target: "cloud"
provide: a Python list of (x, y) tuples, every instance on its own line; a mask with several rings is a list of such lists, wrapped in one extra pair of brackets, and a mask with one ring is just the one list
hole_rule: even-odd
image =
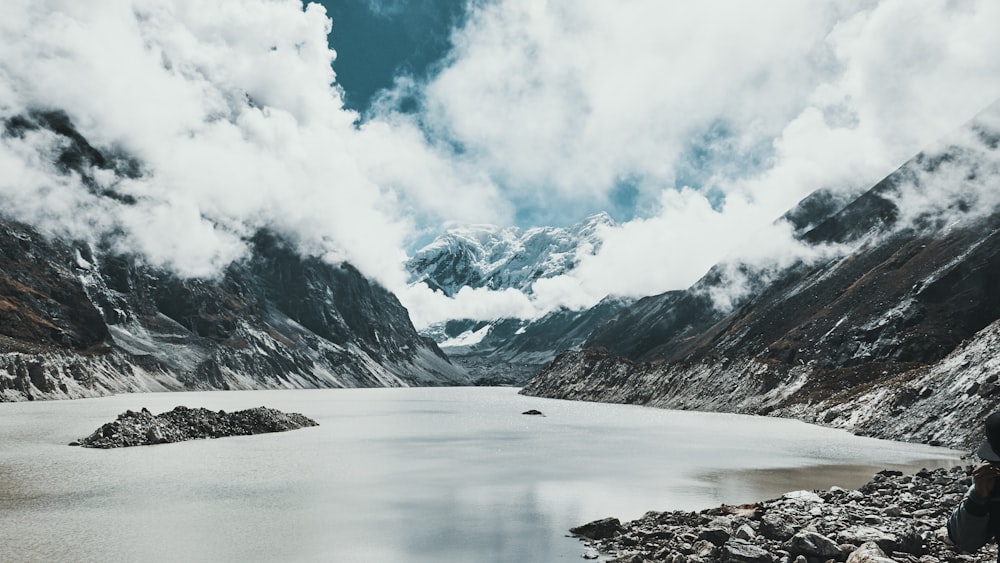
[[(445, 68), (423, 88), (424, 118), (433, 132), (463, 146), (465, 158), (487, 172), (512, 197), (556, 207), (567, 201), (610, 202), (625, 179), (655, 204), (636, 210), (637, 217), (606, 233), (603, 248), (562, 279), (545, 280), (535, 286), (535, 304), (539, 308), (593, 304), (607, 293), (638, 296), (688, 287), (720, 259), (754, 251), (758, 262), (782, 263), (787, 257), (811, 254), (772, 222), (811, 192), (822, 187), (856, 194), (869, 187), (926, 146), (955, 129), (1000, 95), (1000, 38), (987, 22), (1000, 21), (1000, 5), (989, 1), (899, 0), (809, 3), (793, 2), (613, 3), (562, 1), (503, 0), (479, 6), (454, 38), (455, 48)], [(927, 199), (941, 201), (933, 190), (925, 190)]]
[(137, 253), (150, 262), (192, 276), (210, 276), (245, 252), (244, 238), (264, 226), (294, 237), (306, 252), (349, 261), (391, 288), (403, 287), (405, 251), (417, 224), (473, 218), (502, 222), (509, 211), (489, 179), (464, 164), (451, 162), (449, 151), (429, 141), (413, 121), (400, 117), (360, 124), (360, 115), (344, 108), (331, 63), (335, 57), (326, 40), (332, 24), (321, 6), (290, 0), (227, 0), (209, 3), (181, 0), (125, 0), (89, 5), (68, 0), (9, 1), (0, 28), (0, 119), (9, 119), (35, 109), (65, 111), (82, 134), (95, 146), (122, 150), (142, 162), (143, 175), (129, 179), (108, 177), (108, 171), (97, 171), (107, 190), (131, 197), (133, 206), (91, 194), (81, 177), (60, 175), (51, 162), (58, 140), (42, 133), (0, 140), (0, 161), (9, 163), (0, 174), (0, 194), (5, 200), (5, 212), (55, 232), (90, 240), (110, 237), (119, 249)]
[[(418, 323), (455, 316), (535, 316), (557, 306), (584, 307), (610, 293), (637, 296), (686, 287), (753, 236), (763, 237), (753, 250), (775, 257), (793, 254), (789, 234), (771, 226), (775, 219), (817, 187), (856, 192), (870, 185), (1000, 96), (1000, 38), (992, 24), (1000, 19), (1000, 5), (990, 0), (886, 0), (663, 3), (659, 1), (501, 0), (473, 4), (451, 38), (453, 49), (426, 80), (402, 77), (363, 115), (345, 108), (327, 35), (336, 32), (322, 7), (293, 0), (119, 0), (89, 4), (70, 0), (10, 0), (0, 21), (0, 120), (38, 109), (63, 109), (91, 144), (136, 156), (144, 173), (127, 179), (97, 169), (87, 172), (118, 200), (95, 194), (81, 175), (63, 175), (50, 163), (64, 141), (42, 130), (0, 138), (0, 194), (7, 214), (63, 235), (104, 240), (186, 275), (209, 276), (246, 251), (243, 240), (257, 228), (270, 227), (296, 239), (305, 252), (352, 263), (399, 294)], [(599, 208), (633, 205), (631, 220), (603, 232), (604, 246), (566, 276), (537, 283), (532, 296), (469, 290), (451, 300), (407, 285), (402, 266), (409, 245), (445, 224), (484, 222), (508, 225), (523, 217), (546, 217), (570, 223)], [(371, 2), (390, 18), (399, 2)], [(416, 111), (398, 111), (404, 100), (416, 101)]]

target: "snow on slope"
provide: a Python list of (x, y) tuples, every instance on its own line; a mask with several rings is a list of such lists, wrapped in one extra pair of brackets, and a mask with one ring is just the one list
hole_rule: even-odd
[(463, 287), (498, 289), (513, 288), (530, 294), (535, 281), (564, 274), (577, 265), (581, 256), (595, 254), (601, 246), (601, 230), (616, 224), (607, 213), (600, 213), (587, 218), (584, 222), (567, 228), (541, 227), (524, 230), (514, 227), (503, 228), (490, 225), (476, 225), (452, 229), (431, 243), (417, 251), (407, 264), (412, 284), (423, 283), (450, 296), (454, 295)]

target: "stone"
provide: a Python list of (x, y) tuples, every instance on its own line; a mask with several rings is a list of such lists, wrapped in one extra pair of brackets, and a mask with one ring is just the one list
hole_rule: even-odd
[(730, 532), (723, 528), (719, 527), (713, 527), (702, 530), (697, 539), (708, 541), (716, 546), (720, 546), (726, 543), (729, 539), (731, 535)]
[(877, 525), (883, 523), (883, 519), (876, 515), (867, 515), (863, 517), (865, 523), (871, 525)]
[(796, 530), (783, 518), (774, 514), (765, 514), (761, 519), (759, 529), (760, 533), (769, 539), (779, 541), (785, 541), (789, 539), (794, 535)]
[(623, 530), (620, 520), (616, 518), (603, 518), (605, 519), (596, 520), (578, 527), (569, 529), (573, 534), (594, 540), (600, 540), (610, 538), (620, 534)]
[(749, 541), (756, 537), (756, 533), (752, 527), (748, 524), (741, 524), (734, 533), (733, 536), (738, 539), (745, 540)]
[[(845, 562), (853, 553), (857, 563), (887, 563), (879, 558), (900, 563), (935, 563), (946, 561), (985, 563), (995, 560), (995, 554), (985, 549), (973, 555), (960, 554), (949, 543), (942, 527), (949, 513), (961, 502), (962, 495), (944, 492), (968, 480), (968, 467), (956, 467), (910, 476), (882, 472), (858, 491), (829, 490), (815, 493), (824, 502), (816, 502), (800, 492), (753, 504), (753, 510), (736, 512), (729, 504), (696, 512), (649, 512), (636, 521), (621, 524), (621, 533), (604, 540), (595, 540), (594, 546), (608, 554), (639, 554), (648, 562), (703, 563), (737, 561), (755, 561), (775, 563), (826, 563)], [(728, 532), (729, 538), (720, 546), (712, 541), (719, 541)]]
[(709, 541), (703, 539), (695, 542), (692, 546), (693, 554), (702, 557), (709, 557), (716, 551), (716, 545)]
[(860, 545), (871, 542), (878, 544), (884, 550), (893, 550), (899, 542), (899, 538), (895, 534), (870, 526), (854, 526), (841, 531), (837, 534), (837, 538), (843, 542), (855, 545)]
[(774, 563), (774, 557), (764, 549), (758, 546), (744, 540), (733, 538), (722, 546), (721, 561), (729, 563)]
[(842, 555), (839, 545), (829, 538), (816, 532), (800, 531), (791, 538), (787, 543), (785, 547), (790, 553), (798, 555), (804, 555), (808, 557), (815, 557), (823, 559), (832, 558), (836, 559)]
[(898, 563), (893, 559), (889, 558), (883, 550), (874, 542), (866, 542), (848, 556), (846, 563)]
[(523, 415), (536, 416), (546, 416), (540, 411), (535, 409), (531, 409), (522, 413)]

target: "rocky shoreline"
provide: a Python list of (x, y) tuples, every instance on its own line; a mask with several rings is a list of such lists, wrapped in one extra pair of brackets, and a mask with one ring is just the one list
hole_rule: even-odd
[(313, 420), (299, 413), (287, 413), (264, 407), (259, 407), (228, 413), (221, 410), (216, 412), (203, 408), (190, 408), (179, 406), (170, 411), (154, 415), (144, 408), (137, 412), (129, 410), (119, 415), (115, 421), (103, 425), (89, 436), (69, 445), (105, 449), (179, 442), (188, 440), (278, 432), (319, 425)]
[(990, 544), (974, 554), (962, 554), (949, 544), (945, 528), (947, 519), (971, 484), (971, 466), (922, 470), (910, 476), (896, 471), (881, 471), (868, 483), (856, 491), (834, 487), (827, 491), (795, 491), (776, 499), (740, 506), (725, 505), (697, 512), (649, 512), (640, 519), (623, 524), (613, 517), (576, 527), (570, 531), (586, 542), (585, 559), (609, 558), (614, 563), (815, 563), (836, 562), (859, 563), (927, 563), (959, 561), (968, 563), (993, 562), (997, 558), (996, 545)]

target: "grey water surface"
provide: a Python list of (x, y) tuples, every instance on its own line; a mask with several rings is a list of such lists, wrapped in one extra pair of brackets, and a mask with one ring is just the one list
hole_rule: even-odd
[[(633, 520), (649, 510), (698, 509), (772, 498), (790, 490), (858, 487), (883, 467), (910, 470), (958, 464), (958, 451), (876, 440), (784, 419), (678, 411), (522, 397), (511, 388), (423, 388), (413, 389), (315, 390), (134, 394), (87, 400), (0, 404), (0, 561), (218, 561), (333, 561), (379, 563), (579, 561), (584, 545), (567, 535), (569, 527), (607, 516)], [(99, 451), (66, 446), (128, 409), (161, 412), (179, 405), (229, 410), (261, 406), (306, 414), (321, 426), (284, 433)], [(544, 417), (521, 415), (528, 409), (542, 410)]]

